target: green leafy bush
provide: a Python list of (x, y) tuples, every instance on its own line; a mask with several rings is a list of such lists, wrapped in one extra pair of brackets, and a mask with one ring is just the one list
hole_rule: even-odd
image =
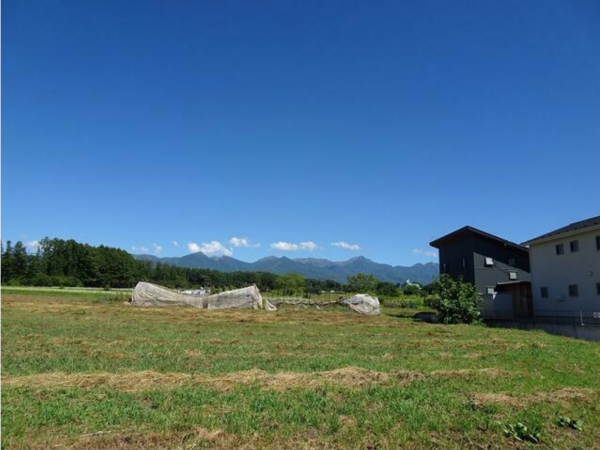
[(558, 420), (558, 425), (562, 427), (569, 428), (571, 428), (575, 430), (581, 431), (583, 428), (582, 422), (580, 420), (572, 419), (568, 417), (564, 416), (560, 416)]
[(390, 308), (408, 308), (415, 309), (423, 307), (423, 300), (421, 297), (413, 296), (411, 297), (379, 297), (381, 305)]
[(440, 322), (447, 324), (472, 323), (478, 320), (480, 315), (479, 307), (480, 301), (480, 295), (476, 286), (461, 280), (455, 280), (448, 275), (444, 273), (432, 288), (433, 294), (425, 299), (425, 305), (436, 310), (438, 313)]
[(513, 438), (519, 441), (523, 441), (535, 443), (539, 442), (541, 438), (541, 428), (537, 426), (533, 426), (529, 427), (521, 422), (518, 422), (514, 424), (508, 424), (504, 426), (503, 431), (505, 435)]

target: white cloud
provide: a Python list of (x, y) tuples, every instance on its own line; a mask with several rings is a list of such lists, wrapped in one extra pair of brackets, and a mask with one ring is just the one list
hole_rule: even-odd
[(135, 246), (131, 246), (131, 250), (135, 252), (145, 253), (149, 253), (150, 251), (150, 249), (148, 247), (144, 246), (137, 247)]
[(277, 250), (288, 251), (307, 250), (311, 252), (318, 249), (318, 245), (311, 241), (302, 242), (298, 243), (292, 243), (280, 241), (281, 242), (272, 243), (270, 247)]
[(437, 251), (431, 250), (414, 249), (412, 253), (413, 253), (413, 255), (430, 257), (431, 258), (435, 258), (439, 257)]
[(162, 250), (162, 246), (159, 245), (155, 243), (152, 244), (152, 245), (154, 252), (154, 254), (159, 255), (161, 254)]
[(232, 246), (237, 248), (242, 247), (252, 248), (256, 248), (260, 246), (260, 244), (256, 244), (251, 242), (248, 238), (232, 237), (229, 241), (229, 242)]
[(188, 250), (192, 253), (202, 252), (207, 255), (219, 255), (232, 256), (232, 251), (224, 246), (224, 245), (217, 241), (212, 241), (210, 242), (198, 244), (190, 241), (187, 245)]
[(33, 240), (35, 241), (26, 242), (25, 244), (27, 248), (33, 250), (38, 251), (36, 250), (40, 248), (40, 242), (37, 240)]
[(361, 249), (359, 245), (357, 244), (351, 244), (344, 241), (340, 241), (330, 244), (333, 246), (343, 249), (353, 251), (357, 251)]
[(173, 246), (178, 247), (180, 246), (179, 242), (175, 240), (174, 240), (171, 242)]

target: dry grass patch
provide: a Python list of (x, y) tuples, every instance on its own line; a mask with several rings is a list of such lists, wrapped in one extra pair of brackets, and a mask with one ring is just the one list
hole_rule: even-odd
[(329, 371), (309, 373), (283, 372), (272, 374), (259, 370), (240, 371), (217, 376), (201, 375), (193, 375), (181, 373), (160, 373), (151, 371), (133, 372), (117, 374), (105, 373), (76, 374), (54, 373), (2, 378), (2, 383), (17, 387), (44, 388), (66, 388), (71, 387), (86, 388), (105, 386), (126, 392), (135, 392), (159, 389), (173, 389), (183, 385), (201, 385), (213, 390), (228, 391), (239, 386), (256, 385), (262, 389), (280, 391), (296, 388), (314, 389), (329, 385), (343, 386), (358, 389), (374, 385), (404, 385), (425, 378), (422, 374), (417, 372), (401, 371), (390, 373), (385, 373), (354, 367), (348, 367)]
[[(252, 448), (245, 445), (240, 437), (226, 433), (221, 430), (209, 430), (201, 427), (197, 427), (187, 432), (176, 432), (166, 433), (133, 431), (127, 432), (100, 432), (81, 435), (74, 441), (69, 443), (65, 442), (55, 447), (74, 450), (89, 449), (140, 450), (166, 448), (173, 449), (197, 449), (201, 448), (222, 449), (248, 449)], [(41, 443), (37, 448), (42, 449), (47, 448)]]
[(475, 376), (482, 375), (494, 378), (495, 377), (509, 377), (515, 375), (511, 372), (506, 370), (495, 368), (484, 368), (482, 369), (471, 369), (451, 370), (435, 371), (431, 373), (431, 376), (435, 378), (452, 378), (467, 379), (471, 378)]
[(595, 389), (585, 388), (574, 388), (570, 387), (552, 391), (548, 391), (538, 392), (534, 394), (522, 395), (517, 397), (506, 393), (476, 393), (471, 396), (474, 405), (482, 405), (495, 404), (504, 405), (517, 408), (523, 408), (532, 403), (543, 402), (556, 403), (562, 406), (567, 406), (569, 402), (574, 400), (581, 401), (595, 401), (596, 396), (600, 391)]

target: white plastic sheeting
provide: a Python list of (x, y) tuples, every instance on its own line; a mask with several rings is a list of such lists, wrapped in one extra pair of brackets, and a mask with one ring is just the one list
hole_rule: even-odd
[[(267, 300), (263, 299), (257, 287), (253, 286), (206, 296), (201, 296), (179, 292), (160, 286), (145, 282), (139, 282), (133, 292), (130, 304), (138, 306), (188, 306), (207, 309), (221, 309), (244, 308), (264, 309), (268, 311), (274, 311), (278, 308)], [(349, 307), (356, 312), (367, 315), (380, 315), (380, 304), (378, 298), (363, 294), (357, 294), (349, 298), (332, 302), (292, 302), (280, 301), (279, 303), (296, 305), (325, 306), (332, 304), (337, 304)]]
[(375, 297), (363, 294), (356, 294), (354, 296), (340, 301), (341, 304), (349, 307), (353, 310), (359, 313), (367, 315), (380, 315), (380, 305), (379, 300)]
[(257, 287), (253, 286), (206, 296), (199, 296), (181, 293), (164, 287), (145, 282), (139, 282), (133, 292), (132, 297), (131, 304), (139, 306), (189, 306), (208, 309), (245, 308), (264, 309), (272, 311), (277, 309), (267, 300), (263, 299)]

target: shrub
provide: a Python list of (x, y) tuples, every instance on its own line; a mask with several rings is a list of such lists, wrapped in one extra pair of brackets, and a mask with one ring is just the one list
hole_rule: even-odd
[(415, 297), (379, 297), (381, 305), (390, 308), (410, 308), (414, 309), (423, 307), (423, 303), (422, 298), (414, 296)]
[(36, 274), (31, 280), (30, 284), (33, 286), (52, 286), (53, 282), (52, 278), (48, 275), (44, 274)]
[(568, 417), (564, 416), (560, 416), (558, 420), (558, 425), (562, 427), (569, 428), (571, 428), (575, 430), (581, 431), (583, 428), (582, 422), (580, 420), (572, 419)]
[(507, 424), (503, 429), (505, 435), (511, 437), (516, 440), (521, 441), (525, 441), (533, 443), (538, 443), (541, 438), (541, 427), (536, 425), (532, 425), (528, 426), (520, 422), (513, 424)]
[(403, 291), (404, 295), (418, 295), (422, 292), (422, 288), (421, 286), (417, 284), (411, 283), (412, 284), (408, 284), (403, 287)]
[(426, 306), (435, 309), (438, 313), (440, 322), (447, 324), (472, 323), (478, 320), (480, 315), (479, 309), (480, 295), (476, 286), (470, 283), (465, 282), (461, 279), (455, 280), (445, 273), (440, 278), (433, 287), (433, 294), (425, 299)]

